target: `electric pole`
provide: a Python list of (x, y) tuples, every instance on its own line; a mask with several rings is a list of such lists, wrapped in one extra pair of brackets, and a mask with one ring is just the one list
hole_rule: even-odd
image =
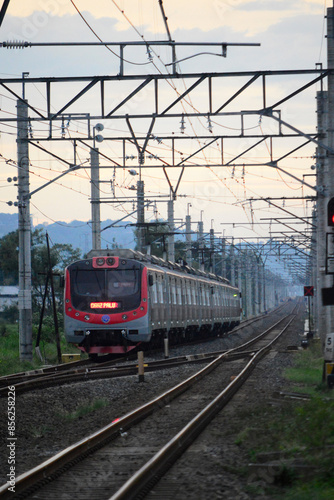
[(174, 231), (174, 200), (172, 200), (174, 199), (168, 200), (168, 223), (169, 231), (168, 240), (168, 260), (172, 262), (175, 262), (175, 241), (174, 234), (172, 234)]
[(100, 209), (99, 171), (99, 150), (96, 148), (91, 148), (90, 152), (91, 162), (91, 207), (92, 229), (92, 249), (97, 250), (101, 249), (101, 232)]
[(144, 181), (140, 180), (137, 183), (137, 214), (138, 234), (137, 243), (138, 251), (143, 253), (145, 250), (145, 229), (144, 224), (145, 220), (144, 213)]
[(191, 245), (192, 247), (191, 234), (191, 217), (189, 214), (189, 207), (192, 204), (188, 204), (188, 213), (186, 216), (186, 259), (188, 266), (192, 267), (192, 250)]
[(31, 233), (30, 210), (29, 177), (29, 161), (28, 138), (28, 106), (26, 100), (17, 100), (17, 146), (18, 168), (18, 222), (19, 244), (19, 338), (20, 344), (19, 349), (21, 362), (25, 360), (32, 361), (32, 303), (31, 280)]

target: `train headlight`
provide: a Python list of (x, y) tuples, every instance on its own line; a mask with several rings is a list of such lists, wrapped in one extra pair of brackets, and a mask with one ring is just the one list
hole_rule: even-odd
[(85, 315), (84, 317), (85, 321), (89, 321), (90, 317), (89, 315)]
[(96, 260), (96, 264), (99, 266), (103, 266), (105, 263), (105, 259), (103, 258), (97, 258)]
[(122, 319), (125, 320), (127, 319), (127, 315), (125, 313), (123, 316), (122, 314)]

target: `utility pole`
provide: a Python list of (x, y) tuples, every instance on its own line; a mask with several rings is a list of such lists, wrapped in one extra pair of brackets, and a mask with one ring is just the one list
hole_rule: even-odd
[(174, 200), (172, 200), (174, 199), (168, 200), (168, 223), (169, 231), (168, 240), (168, 260), (172, 262), (175, 262), (175, 249), (174, 228)]
[(210, 230), (210, 273), (215, 273), (215, 258), (214, 241), (214, 230), (212, 227)]
[(234, 243), (234, 239), (232, 236), (232, 242), (230, 246), (230, 254), (231, 272), (231, 285), (234, 286), (235, 286), (236, 282), (235, 281), (235, 262)]
[[(326, 253), (326, 234), (327, 228), (326, 207), (329, 197), (325, 198), (323, 190), (326, 184), (328, 176), (328, 164), (325, 153), (319, 146), (316, 150), (316, 173), (317, 177), (316, 181), (319, 195), (316, 202), (317, 214), (317, 235), (316, 239), (317, 245), (316, 255), (317, 263), (317, 268), (316, 297), (318, 312), (318, 332), (321, 337), (330, 331), (330, 312), (329, 307), (322, 307), (321, 289), (329, 285), (330, 277), (325, 275), (326, 261), (325, 263)], [(328, 111), (328, 94), (324, 90), (317, 92), (317, 124), (318, 132), (323, 141), (327, 127)]]
[(256, 254), (254, 254), (254, 273), (251, 274), (254, 274), (255, 291), (254, 298), (254, 314), (257, 316), (260, 312), (260, 284), (259, 275), (260, 277), (259, 270), (259, 256), (258, 258)]
[(137, 183), (137, 216), (138, 232), (138, 236), (137, 243), (138, 251), (143, 253), (145, 250), (145, 229), (144, 224), (145, 220), (144, 213), (144, 181), (140, 180)]
[(245, 302), (244, 291), (242, 287), (242, 255), (241, 250), (239, 250), (237, 266), (237, 285), (242, 295), (243, 305)]
[(201, 219), (198, 223), (198, 236), (199, 250), (200, 270), (203, 271), (204, 271), (204, 228), (202, 218), (202, 212), (204, 211), (201, 211)]
[(226, 240), (224, 236), (222, 239), (222, 265), (221, 263), (222, 271), (222, 276), (225, 277), (226, 277)]
[(19, 336), (20, 340), (19, 352), (21, 361), (27, 360), (32, 361), (32, 303), (31, 280), (31, 232), (29, 186), (29, 160), (28, 137), (28, 106), (26, 100), (17, 100), (17, 136), (18, 180), (18, 221), (19, 243)]
[(246, 317), (248, 318), (250, 317), (252, 313), (252, 309), (251, 305), (252, 301), (251, 295), (251, 280), (250, 265), (251, 265), (250, 261), (250, 257), (249, 253), (246, 248), (245, 252), (245, 256), (244, 260), (245, 264), (245, 289), (246, 311)]
[(191, 234), (191, 217), (189, 214), (189, 208), (191, 205), (189, 202), (187, 206), (186, 225), (186, 259), (188, 266), (192, 267), (192, 252), (191, 245), (192, 247)]
[(99, 150), (96, 148), (91, 148), (90, 152), (91, 162), (91, 207), (92, 229), (92, 249), (97, 250), (101, 249), (101, 230), (100, 207), (99, 172)]
[[(326, 233), (330, 231), (327, 225), (327, 208), (328, 202), (334, 195), (334, 180), (333, 176), (334, 164), (334, 156), (331, 152), (327, 152), (319, 146), (316, 151), (317, 181), (318, 194), (317, 205), (318, 224), (317, 225), (317, 292), (318, 318), (318, 332), (324, 346), (326, 335), (333, 331), (334, 321), (334, 310), (333, 306), (323, 306), (321, 300), (321, 288), (331, 287), (333, 283), (333, 277), (325, 274), (326, 262)], [(328, 79), (328, 92), (322, 90), (317, 93), (318, 131), (322, 136), (320, 140), (329, 148), (334, 149), (334, 118), (333, 114), (334, 106), (334, 75), (329, 72)], [(334, 66), (334, 9), (330, 7), (327, 11), (327, 63), (328, 69), (333, 70)]]

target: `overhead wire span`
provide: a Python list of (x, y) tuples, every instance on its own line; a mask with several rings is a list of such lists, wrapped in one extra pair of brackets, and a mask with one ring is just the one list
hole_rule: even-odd
[[(73, 0), (70, 0), (73, 6), (81, 18), (90, 30), (98, 40), (102, 43), (104, 42), (90, 25), (78, 8), (74, 2)], [(125, 59), (112, 50), (109, 46), (105, 45), (103, 46), (108, 49), (113, 55), (120, 59), (121, 59), (130, 64), (141, 66), (150, 64), (150, 61), (144, 63), (140, 63), (132, 61)]]

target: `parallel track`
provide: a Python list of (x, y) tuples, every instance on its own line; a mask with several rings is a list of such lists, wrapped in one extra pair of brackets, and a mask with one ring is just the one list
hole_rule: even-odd
[[(134, 411), (128, 414), (85, 439), (59, 453), (39, 466), (17, 478), (16, 483), (16, 498), (26, 498), (33, 490), (35, 499), (52, 498), (58, 498), (61, 492), (50, 494), (50, 490), (55, 491), (57, 481), (38, 491), (34, 490), (42, 484), (56, 477), (75, 463), (80, 462), (79, 472), (70, 472), (70, 478), (77, 474), (87, 477), (88, 471), (94, 472), (100, 466), (101, 456), (111, 458), (115, 450), (107, 448), (92, 454), (112, 441), (117, 450), (117, 438), (122, 440), (123, 435), (131, 429), (131, 434), (134, 425), (150, 416), (154, 412), (155, 424), (160, 413), (165, 411), (166, 405), (171, 405), (173, 400), (182, 394), (195, 384), (202, 383), (213, 370), (217, 370), (228, 356), (243, 349), (247, 349), (256, 342), (262, 342), (263, 337), (270, 337), (265, 346), (260, 346), (232, 382), (228, 383), (222, 392), (216, 394), (206, 406), (179, 431), (144, 465), (137, 466), (138, 456), (133, 459), (125, 457), (129, 469), (132, 462), (138, 471), (117, 491), (113, 490), (113, 500), (136, 498), (151, 487), (163, 473), (189, 445), (214, 416), (229, 400), (249, 376), (255, 366), (270, 349), (294, 319), (294, 315), (290, 314), (251, 341), (220, 355), (207, 366), (185, 381)], [(103, 491), (94, 489), (88, 494), (88, 498), (109, 498), (108, 486), (104, 486)], [(2, 498), (12, 498), (5, 484), (0, 490)], [(80, 491), (75, 490), (72, 497), (81, 498), (87, 498), (87, 496), (80, 496)], [(110, 483), (115, 483), (117, 477), (112, 477)], [(92, 483), (97, 487), (96, 481), (93, 476)], [(145, 448), (145, 444), (141, 444), (136, 450), (141, 447)], [(89, 454), (88, 460), (81, 461)], [(183, 418), (184, 405), (181, 414)], [(60, 481), (65, 481), (63, 475)], [(151, 424), (146, 424), (149, 429)], [(60, 488), (64, 487), (61, 483)]]
[[(115, 368), (114, 365), (122, 362), (122, 357), (114, 360), (97, 363), (94, 363), (90, 360), (83, 360), (71, 362), (25, 372), (0, 377), (0, 396), (6, 397), (8, 392), (8, 386), (15, 386), (16, 394), (18, 394), (32, 390), (41, 389), (52, 386), (101, 378), (109, 378), (136, 374), (137, 370), (136, 364), (129, 364)], [(220, 351), (196, 357), (182, 356), (162, 361), (154, 362), (149, 363), (145, 368), (146, 372), (176, 366), (181, 364), (208, 361), (213, 359), (224, 352)], [(262, 315), (243, 322), (228, 334), (232, 334), (262, 319), (266, 315)], [(281, 307), (271, 312), (277, 312)], [(206, 340), (213, 340), (215, 337), (210, 338)], [(136, 359), (136, 353), (132, 358)]]

